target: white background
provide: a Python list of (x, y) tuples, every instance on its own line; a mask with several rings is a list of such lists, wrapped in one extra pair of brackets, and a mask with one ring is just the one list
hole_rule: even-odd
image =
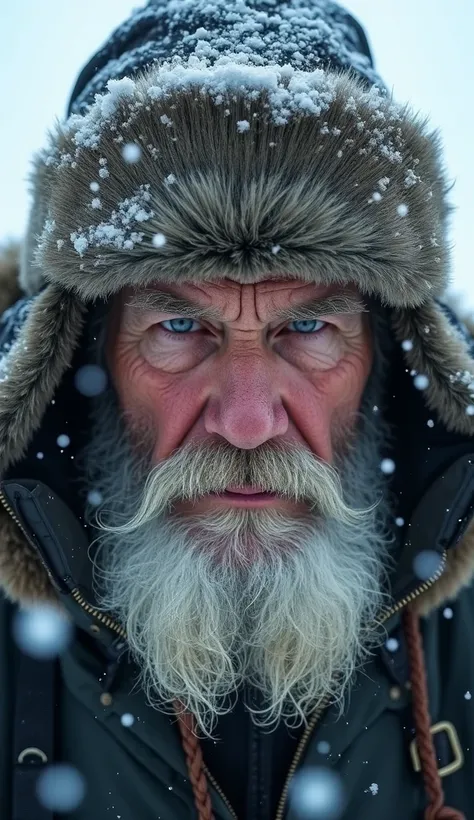
[[(346, 0), (345, 6), (355, 14), (366, 30), (379, 72), (400, 102), (410, 101), (413, 107), (429, 116), (432, 127), (440, 129), (445, 147), (445, 159), (450, 178), (455, 184), (450, 198), (458, 208), (452, 218), (453, 268), (453, 289), (464, 296), (464, 304), (474, 310), (474, 278), (472, 274), (470, 239), (474, 228), (474, 165), (472, 155), (474, 117), (473, 113), (474, 63), (473, 48), (474, 0)], [(68, 98), (80, 70), (92, 55), (138, 3), (122, 0), (17, 0), (3, 4), (0, 13), (1, 48), (0, 53), (0, 241), (9, 237), (21, 237), (24, 232), (29, 205), (27, 178), (31, 157), (44, 143), (46, 133), (56, 118), (64, 118)]]

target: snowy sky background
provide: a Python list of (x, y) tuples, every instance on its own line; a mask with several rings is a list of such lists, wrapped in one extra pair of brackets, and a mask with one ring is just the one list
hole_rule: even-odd
[[(464, 304), (474, 311), (474, 279), (471, 262), (470, 233), (474, 228), (474, 164), (472, 155), (474, 66), (472, 51), (472, 33), (474, 29), (474, 3), (469, 0), (346, 0), (345, 5), (365, 27), (375, 57), (376, 67), (399, 101), (410, 101), (414, 108), (429, 115), (433, 127), (441, 130), (449, 175), (455, 186), (450, 197), (458, 209), (452, 217), (453, 267), (453, 290), (463, 296)], [(0, 240), (23, 236), (29, 205), (27, 178), (31, 156), (44, 144), (46, 132), (56, 117), (63, 118), (68, 98), (80, 70), (116, 26), (136, 7), (144, 4), (125, 0), (48, 0), (40, 4), (35, 0), (16, 0), (0, 10), (2, 37), (0, 60), (2, 119), (0, 134)]]

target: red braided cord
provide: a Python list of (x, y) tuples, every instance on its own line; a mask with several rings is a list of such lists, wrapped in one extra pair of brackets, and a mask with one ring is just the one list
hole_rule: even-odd
[(425, 789), (429, 800), (429, 804), (425, 811), (424, 820), (466, 820), (465, 815), (455, 809), (450, 808), (444, 805), (444, 795), (441, 780), (439, 775), (433, 739), (430, 729), (431, 724), (427, 683), (421, 635), (418, 616), (410, 609), (406, 609), (403, 615), (403, 627), (406, 640), (411, 674), (410, 675), (412, 687), (414, 721), (416, 729), (416, 739)]
[(195, 728), (195, 721), (194, 717), (191, 713), (182, 711), (184, 705), (178, 700), (174, 701), (175, 710), (178, 716), (178, 722), (182, 738), (182, 744), (185, 752), (189, 776), (192, 786), (199, 820), (214, 820), (210, 796), (208, 789), (207, 779), (203, 767), (203, 759), (202, 752), (198, 737), (194, 734)]

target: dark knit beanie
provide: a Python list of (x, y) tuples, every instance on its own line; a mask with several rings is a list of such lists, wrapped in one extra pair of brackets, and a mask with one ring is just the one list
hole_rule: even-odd
[(366, 35), (360, 24), (343, 8), (330, 0), (290, 0), (283, 2), (276, 0), (182, 0), (150, 0), (145, 7), (134, 10), (130, 18), (118, 27), (104, 45), (91, 59), (80, 73), (70, 99), (67, 113), (83, 113), (97, 93), (103, 93), (109, 80), (130, 77), (154, 63), (166, 61), (188, 61), (190, 57), (205, 58), (211, 65), (226, 58), (238, 59), (251, 66), (282, 65), (289, 64), (302, 72), (325, 68), (351, 70), (369, 84), (385, 88), (376, 72)]

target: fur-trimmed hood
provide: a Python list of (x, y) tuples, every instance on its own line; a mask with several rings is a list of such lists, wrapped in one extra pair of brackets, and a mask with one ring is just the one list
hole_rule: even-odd
[[(439, 306), (449, 282), (450, 256), (446, 235), (450, 206), (439, 136), (431, 132), (426, 119), (397, 104), (376, 85), (368, 88), (366, 76), (330, 63), (311, 70), (262, 59), (260, 66), (225, 53), (208, 56), (215, 40), (198, 35), (192, 55), (157, 62), (108, 82), (90, 105), (54, 128), (47, 147), (35, 157), (32, 179), (33, 204), (21, 262), (20, 285), (29, 298), (28, 315), (4, 361), (0, 409), (0, 476), (23, 456), (67, 370), (78, 345), (88, 307), (98, 299), (106, 300), (126, 285), (155, 282), (206, 281), (227, 277), (242, 283), (292, 277), (316, 283), (355, 283), (362, 293), (378, 300), (388, 310), (393, 336), (400, 345), (410, 377), (422, 376), (424, 405), (446, 431), (464, 440), (466, 452), (474, 430), (474, 366), (467, 338)], [(449, 554), (446, 571), (426, 595), (419, 611), (427, 611), (470, 581), (474, 570), (474, 534), (470, 531)], [(16, 581), (20, 564), (4, 547), (0, 561), (5, 587), (12, 597), (21, 597)], [(31, 550), (25, 559), (31, 569)]]

